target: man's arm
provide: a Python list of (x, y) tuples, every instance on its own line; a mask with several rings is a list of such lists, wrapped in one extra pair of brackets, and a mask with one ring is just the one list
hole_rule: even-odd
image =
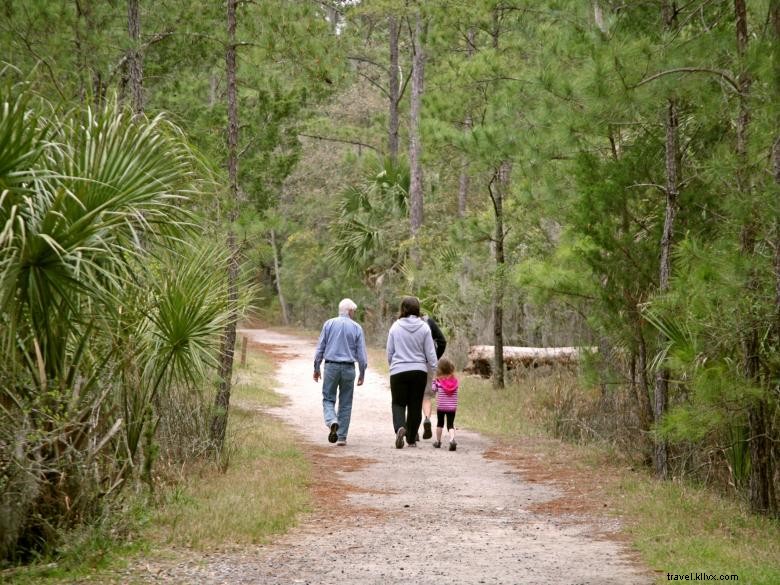
[(328, 322), (323, 325), (319, 338), (317, 347), (315, 352), (314, 363), (313, 381), (318, 382), (321, 376), (320, 371), (321, 362), (322, 362), (327, 344), (328, 334), (329, 331)]
[(359, 375), (357, 383), (358, 386), (362, 385), (364, 381), (365, 373), (367, 366), (367, 354), (364, 336), (362, 328), (358, 328), (357, 348), (357, 352), (359, 371)]

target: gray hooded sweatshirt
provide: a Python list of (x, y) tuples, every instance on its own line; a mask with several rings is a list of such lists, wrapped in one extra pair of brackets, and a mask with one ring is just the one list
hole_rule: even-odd
[(395, 321), (389, 331), (387, 342), (387, 356), (391, 375), (406, 371), (419, 370), (427, 372), (436, 368), (437, 361), (434, 343), (429, 326), (422, 319), (415, 316), (408, 316)]

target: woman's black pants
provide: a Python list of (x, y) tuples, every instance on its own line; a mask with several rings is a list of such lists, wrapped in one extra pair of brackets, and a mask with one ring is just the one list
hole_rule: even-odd
[(392, 405), (392, 411), (394, 431), (397, 432), (400, 427), (405, 427), (407, 443), (415, 443), (422, 417), (421, 413), (423, 397), (427, 381), (427, 371), (413, 370), (390, 375), (390, 382)]

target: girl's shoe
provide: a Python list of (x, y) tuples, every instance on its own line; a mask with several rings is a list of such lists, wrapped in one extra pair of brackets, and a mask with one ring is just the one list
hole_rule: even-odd
[(434, 448), (439, 448), (441, 447), (441, 443), (440, 441), (436, 441), (432, 444)]
[(449, 451), (456, 451), (457, 445), (458, 444), (454, 441), (451, 441), (449, 444)]

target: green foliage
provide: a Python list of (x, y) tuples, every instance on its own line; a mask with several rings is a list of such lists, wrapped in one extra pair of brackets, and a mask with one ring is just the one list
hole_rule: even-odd
[[(135, 121), (113, 101), (97, 109), (86, 108), (58, 113), (32, 95), (24, 85), (5, 85), (1, 98), (0, 134), (11, 137), (11, 149), (1, 151), (3, 173), (0, 218), (3, 228), (0, 250), (0, 340), (5, 358), (0, 368), (2, 447), (0, 485), (3, 526), (0, 552), (4, 558), (21, 558), (52, 545), (63, 529), (95, 517), (141, 461), (137, 446), (150, 420), (156, 392), (177, 384), (202, 383), (218, 349), (224, 313), (224, 295), (215, 279), (202, 278), (213, 255), (195, 255), (185, 248), (193, 218), (186, 210), (187, 193), (195, 189), (195, 163), (179, 131), (161, 117)], [(164, 263), (162, 251), (179, 249), (176, 265), (169, 260), (159, 287), (152, 259)]]

